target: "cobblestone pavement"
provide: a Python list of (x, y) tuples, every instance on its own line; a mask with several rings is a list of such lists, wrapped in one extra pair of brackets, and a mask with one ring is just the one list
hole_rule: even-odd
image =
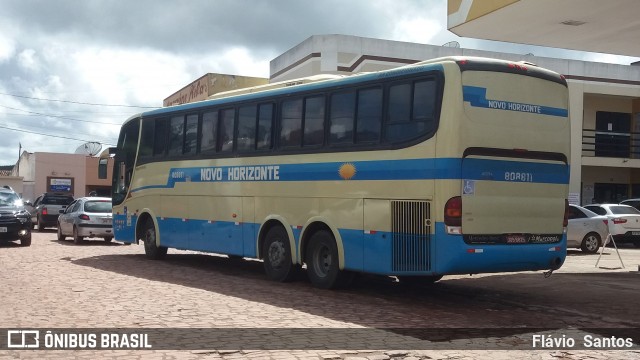
[[(238, 330), (271, 329), (269, 334), (257, 332), (250, 341), (260, 342), (275, 336), (272, 343), (264, 347), (278, 350), (239, 350), (223, 345), (216, 349), (164, 350), (156, 346), (150, 350), (0, 350), (0, 358), (49, 359), (84, 359), (107, 358), (130, 359), (445, 359), (640, 359), (638, 347), (623, 350), (531, 349), (532, 334), (560, 334), (547, 329), (566, 329), (568, 336), (598, 333), (601, 328), (636, 327), (640, 327), (640, 308), (637, 303), (640, 286), (640, 249), (626, 248), (619, 250), (626, 267), (622, 268), (614, 251), (608, 249), (596, 268), (597, 255), (586, 255), (571, 251), (564, 266), (547, 279), (539, 272), (447, 277), (432, 287), (407, 287), (382, 277), (359, 277), (351, 289), (336, 291), (316, 290), (303, 278), (287, 285), (266, 280), (260, 262), (171, 250), (166, 261), (151, 261), (144, 258), (142, 246), (131, 246), (94, 240), (75, 246), (72, 241), (58, 242), (54, 231), (34, 233), (32, 247), (21, 247), (16, 244), (0, 245), (1, 295), (0, 327), (17, 329), (140, 328), (230, 329), (215, 334), (227, 338), (236, 336)], [(411, 333), (408, 329), (435, 329), (424, 336)], [(490, 329), (505, 329), (508, 337), (495, 333)], [(316, 345), (326, 337), (325, 348)]]

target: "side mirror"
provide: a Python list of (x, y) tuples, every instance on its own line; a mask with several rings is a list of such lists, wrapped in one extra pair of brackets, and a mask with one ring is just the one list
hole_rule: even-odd
[(29, 200), (25, 200), (24, 202), (23, 200), (23, 204), (26, 206), (28, 206), (33, 207), (33, 203)]

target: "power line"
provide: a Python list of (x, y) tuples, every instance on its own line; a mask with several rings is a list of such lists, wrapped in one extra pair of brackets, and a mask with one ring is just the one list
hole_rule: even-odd
[(92, 123), (100, 124), (113, 125), (122, 125), (118, 123), (112, 123), (95, 121), (76, 119), (63, 116), (53, 115), (40, 113), (21, 109), (0, 105), (0, 107), (12, 110), (25, 112), (26, 113), (33, 114), (41, 116), (57, 118), (74, 121)]
[(132, 105), (112, 104), (91, 103), (85, 102), (81, 102), (65, 100), (53, 99), (39, 98), (19, 95), (3, 93), (0, 93), (0, 95), (8, 96), (33, 100), (45, 101), (67, 103), (85, 105), (94, 106), (117, 107), (137, 108), (146, 109), (156, 109), (159, 107), (141, 106)]
[[(0, 125), (0, 128), (15, 131), (34, 134), (39, 135), (50, 137), (60, 138), (64, 139), (80, 141), (85, 142), (98, 142), (94, 140), (96, 139), (89, 140), (70, 137), (58, 135), (47, 134), (39, 132), (20, 129), (13, 128)], [(104, 142), (100, 143), (99, 141), (100, 144), (107, 145), (111, 145), (115, 146), (115, 144)]]

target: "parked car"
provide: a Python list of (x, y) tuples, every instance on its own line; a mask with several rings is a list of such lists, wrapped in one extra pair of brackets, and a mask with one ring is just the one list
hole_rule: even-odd
[(620, 204), (594, 204), (583, 206), (587, 209), (590, 210), (599, 215), (607, 216), (609, 220), (609, 230), (614, 239), (617, 244), (622, 243), (633, 243), (636, 247), (640, 247), (640, 210), (628, 205)]
[(30, 246), (32, 234), (31, 233), (31, 217), (28, 211), (24, 208), (24, 204), (19, 195), (8, 186), (2, 186), (0, 189), (0, 241), (5, 242), (19, 240), (22, 246)]
[(608, 217), (600, 215), (582, 207), (575, 205), (570, 205), (569, 209), (567, 233), (567, 248), (580, 248), (583, 252), (590, 253), (596, 253), (607, 237), (608, 235)]
[(31, 220), (34, 226), (37, 225), (38, 231), (42, 231), (47, 227), (57, 226), (58, 217), (74, 199), (71, 195), (59, 193), (45, 193), (36, 198), (36, 199), (33, 203), (25, 202), (27, 208), (31, 214)]
[(81, 197), (72, 202), (58, 218), (58, 240), (61, 241), (65, 240), (67, 236), (72, 236), (75, 244), (81, 243), (85, 237), (101, 237), (107, 242), (112, 241), (113, 237), (112, 212), (112, 199), (104, 197)]
[(631, 206), (639, 210), (640, 210), (640, 199), (634, 198), (636, 199), (629, 199), (621, 201), (620, 204), (627, 205)]

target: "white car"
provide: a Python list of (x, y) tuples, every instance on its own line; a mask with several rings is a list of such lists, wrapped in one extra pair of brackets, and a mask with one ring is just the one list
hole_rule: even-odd
[(633, 243), (636, 247), (640, 247), (640, 211), (632, 206), (620, 204), (594, 204), (584, 206), (585, 208), (594, 212), (599, 215), (603, 215), (608, 217), (609, 221), (608, 228), (616, 243)]
[(596, 253), (600, 247), (604, 242), (608, 235), (608, 217), (599, 215), (589, 210), (579, 206), (574, 205), (570, 205), (568, 217), (567, 238), (567, 248), (580, 248), (583, 252), (590, 253)]

